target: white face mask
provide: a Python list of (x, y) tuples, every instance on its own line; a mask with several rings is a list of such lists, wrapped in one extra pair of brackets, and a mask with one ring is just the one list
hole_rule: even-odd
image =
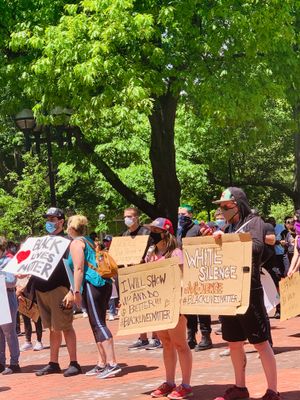
[(134, 224), (135, 220), (134, 222), (134, 217), (125, 217), (124, 220), (125, 225), (129, 227), (130, 227)]

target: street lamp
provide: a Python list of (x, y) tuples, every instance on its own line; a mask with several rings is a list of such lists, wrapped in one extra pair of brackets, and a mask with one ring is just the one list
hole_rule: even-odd
[[(33, 133), (36, 137), (36, 149), (38, 154), (40, 150), (40, 135), (42, 131), (41, 127), (37, 127), (35, 119), (32, 110), (28, 109), (24, 109), (15, 116), (15, 120), (16, 124), (20, 130), (24, 133), (25, 137), (25, 148), (27, 152), (31, 150), (31, 144), (30, 133)], [(52, 163), (52, 156), (51, 139), (50, 134), (49, 127), (45, 127), (46, 134), (47, 154), (49, 182), (50, 192), (50, 196), (51, 206), (56, 207), (56, 200), (55, 185), (53, 168)]]
[[(99, 221), (102, 222), (104, 221), (106, 216), (105, 215), (104, 213), (100, 213), (98, 217)], [(100, 235), (100, 242), (103, 243), (103, 233), (101, 228)]]
[(15, 120), (16, 124), (20, 130), (24, 133), (25, 139), (25, 146), (26, 152), (30, 151), (31, 146), (30, 133), (31, 132), (32, 132), (36, 125), (36, 123), (32, 110), (28, 109), (24, 109), (18, 113), (15, 117)]

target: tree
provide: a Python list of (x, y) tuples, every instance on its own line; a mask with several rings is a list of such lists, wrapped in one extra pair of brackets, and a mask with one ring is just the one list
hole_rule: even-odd
[(47, 207), (47, 200), (49, 196), (49, 192), (48, 185), (46, 180), (47, 172), (46, 168), (41, 165), (37, 158), (28, 153), (24, 157), (25, 166), (22, 173), (22, 177), (19, 181), (16, 173), (10, 173), (8, 177), (15, 185), (11, 195), (7, 194), (3, 189), (0, 192), (0, 231), (10, 239), (17, 240), (29, 235), (39, 234), (45, 230), (43, 229), (44, 221), (43, 215)]
[[(291, 45), (293, 38), (293, 18), (290, 3), (283, 5), (274, 0), (263, 2), (209, 1), (189, 0), (157, 1), (153, 0), (135, 1), (107, 1), (87, 0), (66, 5), (62, 12), (62, 2), (55, 2), (57, 13), (54, 18), (53, 8), (47, 0), (40, 5), (30, 4), (36, 12), (22, 4), (22, 12), (17, 15), (15, 27), (9, 26), (9, 34), (13, 29), (12, 40), (8, 40), (10, 52), (6, 57), (2, 76), (11, 75), (12, 71), (20, 71), (20, 81), (16, 85), (22, 101), (30, 103), (33, 107), (40, 123), (52, 121), (44, 115), (57, 105), (73, 107), (74, 113), (70, 121), (81, 129), (77, 133), (78, 145), (110, 183), (129, 201), (137, 205), (150, 216), (166, 215), (176, 222), (178, 205), (181, 192), (176, 170), (175, 149), (174, 143), (177, 110), (180, 104), (187, 104), (205, 120), (211, 119), (216, 126), (236, 128), (242, 124), (253, 123), (263, 118), (266, 99), (284, 94), (284, 88), (277, 80), (270, 78), (272, 56), (280, 49)], [(106, 131), (124, 132), (124, 139), (131, 140), (130, 127), (138, 113), (147, 116), (149, 125), (144, 134), (149, 144), (149, 154), (154, 182), (154, 204), (150, 203), (121, 181), (117, 173), (97, 154), (97, 144), (103, 142)]]

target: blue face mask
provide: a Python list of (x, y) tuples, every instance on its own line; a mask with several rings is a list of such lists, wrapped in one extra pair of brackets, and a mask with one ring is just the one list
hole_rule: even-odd
[(219, 229), (220, 227), (220, 229), (225, 226), (226, 221), (221, 219), (218, 219), (215, 221)]
[(191, 219), (189, 216), (181, 215), (179, 215), (178, 218), (178, 228), (181, 227), (182, 227), (187, 224), (191, 223), (192, 220)]
[(56, 224), (56, 223), (48, 221), (47, 221), (45, 225), (45, 228), (48, 233), (52, 234), (57, 229)]

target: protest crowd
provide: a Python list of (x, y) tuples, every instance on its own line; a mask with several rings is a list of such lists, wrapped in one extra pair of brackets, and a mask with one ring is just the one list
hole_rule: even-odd
[[(209, 238), (216, 243), (222, 242), (228, 233), (249, 233), (251, 240), (251, 274), (247, 309), (243, 313), (234, 315), (218, 315), (221, 327), (217, 332), (229, 346), (219, 356), (230, 356), (235, 380), (234, 384), (214, 400), (235, 400), (248, 399), (250, 395), (246, 386), (246, 359), (244, 345), (246, 341), (253, 345), (259, 355), (267, 386), (262, 400), (282, 400), (277, 388), (277, 370), (269, 318), (264, 298), (263, 278), (270, 276), (277, 294), (280, 290), (280, 281), (297, 275), (300, 267), (300, 209), (285, 217), (284, 224), (278, 224), (273, 217), (262, 218), (255, 209), (251, 208), (243, 189), (230, 187), (223, 192), (218, 200), (214, 201), (215, 211), (213, 221), (197, 221), (193, 216), (193, 207), (188, 204), (181, 204), (178, 210), (178, 225), (175, 230), (170, 220), (164, 215), (147, 224), (141, 225), (138, 211), (134, 206), (124, 209), (124, 231), (119, 238), (106, 235), (101, 243), (97, 235), (88, 231), (88, 219), (81, 215), (74, 215), (66, 219), (64, 211), (53, 206), (45, 212), (45, 236), (34, 242), (32, 249), (39, 252), (39, 256), (46, 264), (36, 261), (31, 271), (22, 266), (29, 254), (24, 248), (0, 236), (0, 275), (5, 283), (8, 305), (11, 322), (0, 322), (0, 371), (3, 376), (23, 372), (20, 363), (20, 353), (31, 350), (38, 351), (49, 351), (49, 363), (34, 372), (39, 377), (62, 372), (59, 360), (59, 352), (64, 338), (69, 356), (69, 364), (63, 373), (64, 378), (82, 374), (100, 379), (116, 376), (122, 371), (115, 349), (114, 338), (107, 322), (119, 318), (123, 306), (120, 302), (120, 289), (117, 268), (124, 271), (133, 268), (152, 266), (177, 257), (180, 272), (184, 274), (185, 265), (184, 254), (185, 247), (198, 237)], [(148, 332), (140, 332), (133, 343), (128, 346), (128, 351), (140, 349), (162, 349), (162, 361), (165, 371), (162, 384), (152, 389), (150, 396), (154, 398), (185, 399), (193, 396), (191, 377), (193, 366), (192, 352), (204, 351), (213, 347), (211, 315), (198, 315), (186, 314), (180, 312), (175, 326)], [(86, 371), (80, 363), (80, 356), (77, 352), (76, 331), (73, 326), (73, 318), (77, 312), (88, 318), (94, 338), (96, 353), (93, 368)], [(125, 262), (121, 264), (114, 261), (110, 251), (116, 239), (133, 238), (146, 238), (143, 252), (136, 267)], [(50, 351), (43, 348), (43, 329), (49, 329)], [(281, 315), (279, 299), (274, 306), (273, 318), (279, 319)], [(14, 261), (21, 266), (15, 274), (6, 270)], [(47, 269), (57, 255), (57, 263), (50, 276)], [(25, 332), (25, 341), (20, 345), (21, 331), (21, 319)], [(176, 382), (177, 358), (181, 376), (180, 382)], [(32, 324), (34, 324), (35, 337), (33, 342)], [(57, 250), (61, 243), (66, 243), (64, 248)], [(197, 342), (198, 329), (202, 338)]]

